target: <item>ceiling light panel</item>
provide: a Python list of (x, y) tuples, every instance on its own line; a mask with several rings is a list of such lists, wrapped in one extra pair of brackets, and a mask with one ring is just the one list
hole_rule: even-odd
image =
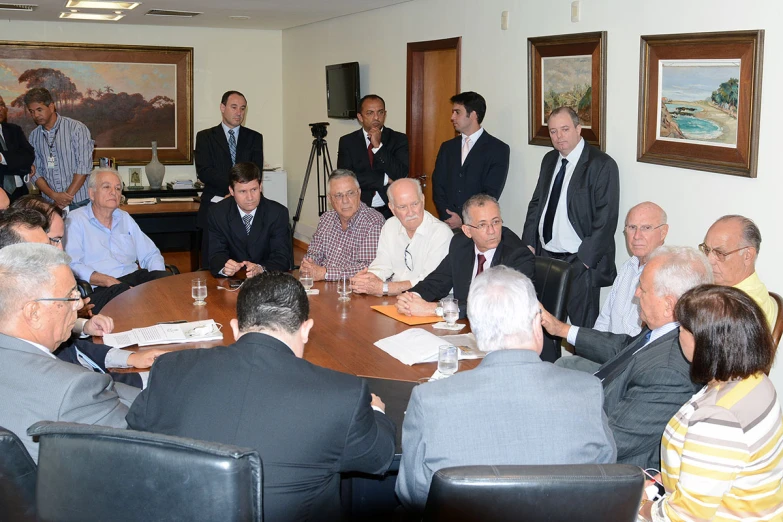
[(122, 14), (111, 14), (68, 12), (61, 12), (59, 18), (63, 19), (73, 19), (97, 21), (117, 21), (121, 19), (126, 15)]
[(93, 0), (68, 0), (65, 7), (67, 8), (88, 9), (122, 10), (131, 10), (141, 4), (140, 2), (105, 1)]

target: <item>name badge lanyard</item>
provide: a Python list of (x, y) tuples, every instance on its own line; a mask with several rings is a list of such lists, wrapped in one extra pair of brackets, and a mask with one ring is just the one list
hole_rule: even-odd
[(51, 141), (49, 141), (48, 137), (46, 138), (47, 144), (49, 151), (49, 155), (47, 165), (48, 169), (52, 169), (56, 167), (56, 162), (54, 153), (54, 149), (57, 135), (59, 131), (59, 125), (55, 131)]

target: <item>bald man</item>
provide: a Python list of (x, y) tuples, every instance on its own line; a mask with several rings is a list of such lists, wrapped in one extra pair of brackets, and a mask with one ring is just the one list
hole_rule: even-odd
[(663, 244), (668, 232), (667, 215), (661, 207), (651, 202), (642, 202), (630, 209), (625, 220), (624, 230), (627, 249), (633, 255), (620, 268), (599, 316), (594, 326), (595, 330), (606, 332), (636, 336), (641, 330), (641, 320), (639, 316), (639, 303), (635, 293), (644, 266), (651, 253)]
[(727, 215), (720, 218), (711, 226), (699, 248), (708, 258), (712, 266), (715, 284), (734, 287), (744, 291), (759, 304), (772, 329), (776, 320), (778, 307), (756, 272), (755, 263), (760, 250), (761, 238), (760, 230), (751, 219), (738, 215)]

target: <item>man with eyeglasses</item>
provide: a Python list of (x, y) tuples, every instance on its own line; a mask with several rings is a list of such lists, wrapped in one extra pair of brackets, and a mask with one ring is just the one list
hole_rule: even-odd
[(388, 202), (387, 189), (392, 181), (409, 176), (409, 150), (407, 136), (384, 125), (386, 116), (385, 101), (378, 95), (370, 94), (363, 97), (359, 102), (357, 119), (363, 128), (340, 137), (337, 161), (337, 168), (350, 170), (355, 173), (360, 185), (362, 202), (380, 213), (387, 219), (392, 217), (392, 213), (387, 206)]
[(410, 316), (424, 316), (443, 315), (443, 311), (438, 301), (447, 296), (453, 288), (453, 295), (458, 301), (461, 319), (466, 316), (468, 294), (471, 282), (488, 268), (500, 265), (508, 266), (527, 276), (533, 282), (535, 275), (535, 258), (516, 234), (504, 226), (498, 202), (495, 198), (486, 194), (479, 194), (473, 196), (465, 202), (462, 212), (462, 233), (455, 234), (450, 242), (448, 254), (432, 273), (405, 293), (398, 296), (397, 309), (400, 313)]
[(424, 209), (424, 196), (419, 182), (412, 178), (404, 178), (393, 182), (388, 189), (389, 207), (395, 216), (386, 221), (381, 233), (376, 256), (369, 268), (361, 271), (352, 278), (352, 288), (355, 293), (365, 293), (375, 295), (396, 295), (409, 289), (427, 276), (437, 267), (448, 252), (449, 244), (453, 236), (451, 229)]
[(570, 272), (571, 285), (567, 307), (568, 316), (572, 324), (589, 327), (595, 324), (599, 313), (600, 288), (612, 284), (616, 275), (614, 234), (617, 226), (619, 210), (619, 171), (616, 162), (609, 156), (586, 142), (581, 136), (582, 129), (578, 115), (571, 107), (563, 106), (552, 111), (548, 120), (550, 136), (554, 149), (545, 155), (542, 161), (538, 182), (530, 201), (522, 235), (523, 240), (535, 254), (565, 261), (571, 265)]
[(635, 292), (644, 266), (650, 254), (657, 248), (663, 244), (668, 232), (667, 215), (661, 207), (651, 202), (643, 202), (631, 208), (626, 216), (624, 230), (628, 250), (632, 255), (620, 268), (599, 316), (593, 328), (599, 331), (636, 336), (641, 330), (641, 322), (638, 302), (635, 298)]
[(771, 328), (775, 325), (778, 309), (777, 304), (756, 272), (755, 263), (760, 250), (761, 240), (760, 230), (752, 220), (740, 215), (727, 215), (718, 219), (708, 230), (703, 243), (698, 248), (706, 255), (712, 266), (715, 284), (734, 287), (744, 291), (760, 306)]
[(337, 169), (328, 176), (327, 189), (332, 209), (322, 215), (300, 268), (310, 270), (314, 281), (324, 280), (333, 281), (345, 277), (351, 278), (363, 269), (367, 268), (375, 257), (381, 230), (385, 222), (381, 214), (365, 205), (360, 199), (361, 192), (358, 179), (351, 170)]
[(4, 318), (0, 325), (0, 396), (0, 425), (12, 431), (22, 440), (33, 459), (37, 462), (38, 446), (26, 432), (29, 426), (40, 420), (62, 421), (125, 428), (128, 409), (140, 390), (120, 383), (114, 383), (108, 375), (92, 372), (80, 366), (59, 360), (52, 353), (61, 343), (69, 338), (82, 302), (69, 266), (70, 258), (63, 252), (46, 244), (14, 244), (0, 250), (0, 314)]

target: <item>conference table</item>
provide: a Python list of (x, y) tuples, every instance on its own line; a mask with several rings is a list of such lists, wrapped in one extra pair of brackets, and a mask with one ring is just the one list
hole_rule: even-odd
[[(437, 367), (437, 363), (425, 363), (408, 366), (375, 346), (376, 341), (401, 332), (411, 327), (371, 309), (372, 305), (395, 304), (396, 298), (350, 294), (351, 300), (344, 302), (339, 301), (335, 282), (316, 282), (313, 288), (319, 290), (319, 294), (309, 296), (310, 316), (314, 322), (304, 354), (306, 360), (323, 367), (364, 377), (414, 382), (432, 376)], [(103, 307), (102, 314), (113, 317), (116, 333), (169, 321), (194, 321), (212, 319), (222, 325), (223, 341), (218, 341), (162, 345), (154, 347), (176, 350), (212, 347), (231, 344), (234, 340), (229, 321), (236, 317), (236, 303), (238, 292), (229, 288), (227, 279), (214, 278), (207, 270), (177, 275), (145, 283), (121, 294)], [(205, 306), (196, 306), (191, 295), (191, 282), (196, 276), (207, 279), (208, 293)], [(445, 335), (470, 332), (468, 325), (459, 332), (432, 329), (432, 325), (419, 325), (437, 335)], [(459, 362), (460, 372), (478, 365), (478, 360), (464, 360)]]

